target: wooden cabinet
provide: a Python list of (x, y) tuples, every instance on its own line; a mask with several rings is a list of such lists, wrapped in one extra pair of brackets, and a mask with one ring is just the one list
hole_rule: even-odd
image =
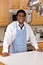
[[(29, 42), (27, 45), (27, 51), (31, 51), (35, 50), (35, 49)], [(42, 49), (43, 52), (43, 42), (38, 42), (38, 45), (40, 49)]]
[(39, 48), (43, 50), (43, 42), (38, 42)]
[(0, 56), (2, 53), (2, 48), (4, 47), (0, 46)]
[(35, 49), (29, 42), (27, 45), (27, 51), (31, 51), (35, 50)]
[(24, 9), (28, 9), (27, 4), (29, 0), (21, 0), (23, 4), (22, 5), (23, 10)]
[(20, 4), (20, 0), (10, 0), (9, 3), (9, 8), (12, 9), (19, 9)]
[(43, 0), (40, 0), (41, 4), (43, 4)]
[[(34, 25), (43, 25), (43, 16), (39, 16), (37, 12), (35, 11), (37, 10), (33, 10), (32, 13), (32, 22), (29, 24)], [(40, 0), (41, 4), (43, 4), (43, 0)]]
[(6, 65), (1, 62), (0, 63), (0, 64), (1, 65)]
[(32, 12), (32, 20), (31, 25), (43, 25), (43, 16), (39, 16), (37, 12), (34, 10)]
[(8, 0), (0, 0), (0, 26), (6, 26), (8, 24), (9, 20), (8, 17), (9, 19), (8, 14)]
[[(2, 55), (3, 46), (0, 46), (0, 55)], [(8, 48), (8, 52), (10, 52), (10, 45)]]
[(10, 9), (27, 9), (28, 7), (27, 6), (28, 0), (10, 0), (9, 2), (10, 6), (9, 4)]

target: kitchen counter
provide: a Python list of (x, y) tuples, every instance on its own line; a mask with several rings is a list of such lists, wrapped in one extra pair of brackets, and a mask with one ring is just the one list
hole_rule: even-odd
[(0, 56), (0, 62), (4, 63), (6, 65), (43, 65), (43, 52), (31, 51), (32, 52), (27, 52), (19, 53), (11, 54), (10, 56), (6, 57), (4, 57)]

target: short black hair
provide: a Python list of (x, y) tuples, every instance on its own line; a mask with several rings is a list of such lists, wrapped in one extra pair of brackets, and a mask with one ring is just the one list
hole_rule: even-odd
[(16, 14), (17, 17), (20, 12), (24, 13), (24, 16), (26, 16), (26, 12), (25, 11), (21, 9), (22, 10), (18, 10)]

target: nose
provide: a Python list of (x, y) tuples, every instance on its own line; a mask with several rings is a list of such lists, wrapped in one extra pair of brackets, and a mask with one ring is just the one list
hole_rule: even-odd
[(24, 16), (20, 16), (21, 20), (23, 17)]

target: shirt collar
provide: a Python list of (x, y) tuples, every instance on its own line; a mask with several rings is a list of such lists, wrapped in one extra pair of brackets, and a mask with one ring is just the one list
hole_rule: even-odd
[[(19, 31), (21, 28), (19, 26), (19, 22), (17, 20), (17, 25)], [(23, 28), (22, 29), (24, 29), (24, 25)]]

